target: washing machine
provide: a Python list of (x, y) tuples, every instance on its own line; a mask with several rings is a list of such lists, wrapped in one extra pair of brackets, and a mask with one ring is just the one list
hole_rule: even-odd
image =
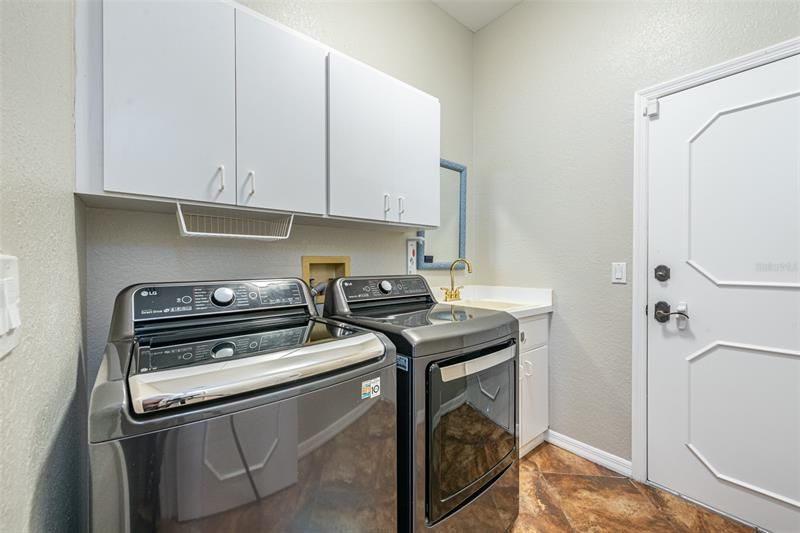
[(384, 335), (319, 316), (307, 286), (298, 278), (141, 284), (124, 289), (116, 298), (107, 346), (91, 395), (88, 425), (90, 469), (90, 527), (93, 532), (347, 531), (352, 532), (396, 531), (397, 523), (395, 348)]

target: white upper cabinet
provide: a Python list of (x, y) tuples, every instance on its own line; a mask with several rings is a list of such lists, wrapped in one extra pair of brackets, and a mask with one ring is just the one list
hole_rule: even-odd
[(239, 205), (324, 215), (326, 204), (326, 49), (312, 41), (242, 10), (236, 9), (237, 180)]
[(342, 54), (330, 52), (329, 64), (329, 215), (430, 226), (439, 225), (439, 131), (440, 111), (437, 99)]
[(236, 203), (235, 165), (236, 161), (235, 66), (235, 26), (233, 5), (221, 2), (154, 2), (108, 1), (103, 3), (103, 186), (109, 191), (232, 204)]
[(413, 226), (439, 226), (439, 174), (440, 114), (439, 100), (387, 75), (324, 46), (228, 1), (203, 2), (106, 0), (102, 3), (102, 178), (96, 179), (93, 191), (234, 205), (315, 215), (390, 222)]

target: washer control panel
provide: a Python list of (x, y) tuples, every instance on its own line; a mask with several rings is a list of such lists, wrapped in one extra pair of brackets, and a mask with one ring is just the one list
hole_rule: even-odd
[(229, 360), (264, 352), (269, 352), (301, 345), (308, 340), (313, 323), (293, 327), (284, 328), (252, 334), (158, 347), (141, 347), (139, 351), (138, 364), (138, 372), (143, 373), (201, 363)]
[(283, 280), (223, 282), (199, 284), (169, 284), (138, 287), (133, 295), (134, 321), (143, 321), (231, 312), (307, 305), (306, 291), (301, 281), (292, 279)]
[(417, 296), (426, 296), (430, 294), (427, 284), (421, 276), (408, 276), (404, 277), (378, 278), (353, 278), (345, 279), (341, 284), (344, 295), (348, 302), (352, 302), (385, 298)]

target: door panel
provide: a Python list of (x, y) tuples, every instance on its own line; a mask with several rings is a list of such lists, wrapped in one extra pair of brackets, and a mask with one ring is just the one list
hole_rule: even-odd
[(116, 1), (103, 4), (104, 188), (109, 191), (232, 204), (236, 202), (235, 171), (235, 64), (234, 9), (232, 5), (220, 2), (148, 2)]
[[(715, 282), (726, 285), (791, 285), (800, 287), (800, 222), (800, 119), (800, 92), (792, 95), (746, 102), (741, 105), (718, 112), (689, 141), (690, 218), (689, 255), (692, 266)], [(769, 205), (769, 210), (759, 213), (758, 209)], [(735, 238), (719, 238), (723, 235), (735, 235)]]
[[(659, 99), (659, 115), (649, 121), (649, 217), (648, 436), (648, 477), (653, 481), (744, 520), (774, 531), (800, 531), (800, 386), (800, 108), (800, 57), (795, 56)], [(654, 303), (668, 301), (673, 311), (683, 301), (690, 319), (681, 330), (675, 317), (662, 324), (654, 319)], [(653, 269), (661, 264), (671, 267), (671, 278), (663, 283), (653, 279)]]
[(326, 199), (326, 92), (325, 65), (327, 52), (322, 46), (241, 10), (236, 10), (236, 59), (238, 191), (238, 205), (277, 209), (306, 213), (324, 214)]

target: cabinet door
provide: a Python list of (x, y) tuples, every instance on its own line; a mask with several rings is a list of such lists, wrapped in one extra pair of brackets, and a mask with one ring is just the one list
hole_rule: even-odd
[(405, 91), (398, 108), (403, 110), (397, 118), (397, 128), (409, 133), (401, 139), (402, 145), (401, 151), (404, 163), (396, 188), (398, 199), (398, 219), (403, 222), (428, 226), (440, 226), (440, 105), (437, 99), (409, 91)]
[(236, 10), (237, 179), (239, 205), (318, 214), (324, 214), (326, 197), (326, 50), (309, 39), (297, 35), (279, 26), (241, 10)]
[(547, 346), (540, 347), (520, 354), (522, 380), (520, 388), (520, 446), (523, 446), (548, 429), (549, 424), (548, 385), (548, 353)]
[(235, 67), (234, 9), (231, 4), (220, 2), (154, 2), (108, 1), (103, 4), (104, 188), (110, 191), (233, 204), (236, 200), (235, 175)]
[[(338, 216), (416, 224), (439, 223), (439, 103), (436, 99), (351, 58), (332, 52), (329, 60), (329, 214)], [(400, 216), (400, 196), (404, 196), (405, 212)]]

